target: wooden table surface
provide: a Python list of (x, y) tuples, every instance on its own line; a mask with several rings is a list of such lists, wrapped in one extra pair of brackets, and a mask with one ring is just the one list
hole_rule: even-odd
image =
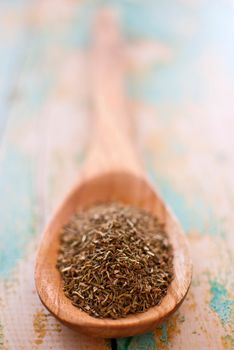
[[(187, 233), (190, 244), (194, 267), (193, 283), (184, 303), (176, 314), (154, 332), (136, 337), (117, 340), (118, 350), (138, 350), (167, 349), (180, 350), (199, 349), (203, 350), (234, 349), (233, 323), (234, 319), (233, 279), (234, 217), (234, 4), (232, 0), (172, 0), (148, 1), (138, 0), (112, 0), (104, 3), (111, 3), (119, 11), (125, 36), (128, 40), (129, 73), (128, 82), (131, 107), (138, 121), (140, 146), (149, 176), (178, 217)], [(55, 320), (41, 304), (35, 291), (33, 274), (35, 256), (41, 232), (49, 216), (79, 174), (80, 165), (85, 156), (91, 128), (88, 95), (87, 63), (85, 50), (93, 17), (103, 1), (47, 0), (1, 0), (0, 5), (0, 350), (63, 349), (111, 349), (110, 343), (104, 340), (94, 340), (71, 331)]]

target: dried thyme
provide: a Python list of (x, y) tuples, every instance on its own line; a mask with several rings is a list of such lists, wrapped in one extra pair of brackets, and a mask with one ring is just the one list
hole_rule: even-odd
[(57, 262), (57, 266), (63, 278), (65, 295), (72, 300), (72, 304), (78, 307), (89, 314), (96, 317), (117, 319), (128, 315), (145, 311), (151, 307), (159, 304), (166, 293), (173, 276), (173, 258), (172, 249), (163, 225), (154, 216), (142, 209), (116, 203), (97, 205), (74, 215), (71, 220), (63, 229), (61, 236), (60, 248)]

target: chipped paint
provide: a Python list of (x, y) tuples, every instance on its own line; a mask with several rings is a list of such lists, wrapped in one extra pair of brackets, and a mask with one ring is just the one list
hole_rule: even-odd
[(192, 290), (192, 288), (190, 288), (190, 289), (187, 296), (185, 300), (186, 306), (190, 312), (194, 313), (197, 307), (197, 302), (196, 304), (195, 296)]
[(4, 336), (3, 331), (3, 327), (0, 323), (0, 347), (3, 347), (4, 345)]
[(211, 295), (210, 306), (213, 311), (216, 312), (222, 322), (223, 323), (234, 322), (234, 300), (229, 297), (229, 295), (228, 291), (225, 286), (224, 286), (215, 280), (211, 280), (209, 281), (210, 287), (210, 291)]
[(42, 310), (37, 311), (35, 315), (33, 317), (33, 326), (35, 335), (34, 344), (38, 345), (42, 344), (45, 337), (47, 333), (47, 322), (48, 324), (47, 316), (44, 312), (43, 308)]
[(221, 338), (222, 344), (224, 349), (227, 349), (234, 350), (234, 339), (232, 335), (228, 334), (229, 335), (226, 335), (222, 337)]
[(117, 346), (118, 350), (156, 350), (156, 345), (155, 343), (154, 334), (150, 332), (145, 334), (133, 337), (132, 337), (117, 339)]
[(167, 343), (168, 341), (168, 333), (167, 324), (168, 323), (164, 322), (161, 327), (162, 335), (160, 336), (160, 340), (163, 342)]
[(161, 325), (155, 330), (155, 335), (157, 347), (158, 350), (164, 350), (168, 349), (168, 345), (173, 343), (173, 338), (179, 334), (180, 334), (180, 323), (182, 323), (185, 321), (185, 317), (178, 312), (173, 315), (165, 322)]
[(3, 327), (1, 323), (0, 324), (0, 350), (8, 350), (5, 343), (5, 339)]
[(53, 323), (48, 330), (51, 332), (53, 332), (60, 333), (62, 330), (61, 324), (57, 323)]

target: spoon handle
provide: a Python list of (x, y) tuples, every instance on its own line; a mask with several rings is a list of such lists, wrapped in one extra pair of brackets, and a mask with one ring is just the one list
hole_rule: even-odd
[(91, 53), (91, 72), (92, 98), (94, 117), (94, 134), (92, 138), (91, 149), (92, 161), (100, 167), (100, 171), (109, 170), (125, 170), (139, 173), (140, 166), (136, 155), (134, 139), (134, 123), (129, 112), (128, 104), (124, 87), (125, 77), (125, 50), (115, 13), (108, 10), (102, 10), (97, 17), (94, 28), (94, 38)]

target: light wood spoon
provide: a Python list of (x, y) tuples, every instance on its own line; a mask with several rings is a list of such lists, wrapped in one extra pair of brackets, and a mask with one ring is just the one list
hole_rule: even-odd
[[(78, 181), (54, 215), (45, 231), (38, 251), (35, 274), (36, 287), (42, 302), (52, 314), (67, 326), (94, 337), (111, 338), (136, 335), (153, 329), (177, 309), (185, 297), (191, 282), (192, 266), (185, 235), (176, 219), (147, 179), (136, 155), (133, 137), (133, 122), (129, 116), (123, 87), (124, 77), (124, 62), (123, 47), (116, 20), (108, 11), (104, 11), (98, 16), (96, 24), (93, 47), (91, 54), (91, 64), (92, 96), (95, 124), (88, 158)], [(59, 246), (59, 237), (62, 227), (78, 209), (87, 207), (98, 202), (117, 201), (144, 208), (158, 217), (160, 221), (164, 223), (174, 250), (174, 278), (167, 292), (160, 305), (154, 307), (145, 312), (115, 320), (94, 318), (72, 305), (70, 300), (63, 293), (63, 282), (56, 267), (56, 263)]]

